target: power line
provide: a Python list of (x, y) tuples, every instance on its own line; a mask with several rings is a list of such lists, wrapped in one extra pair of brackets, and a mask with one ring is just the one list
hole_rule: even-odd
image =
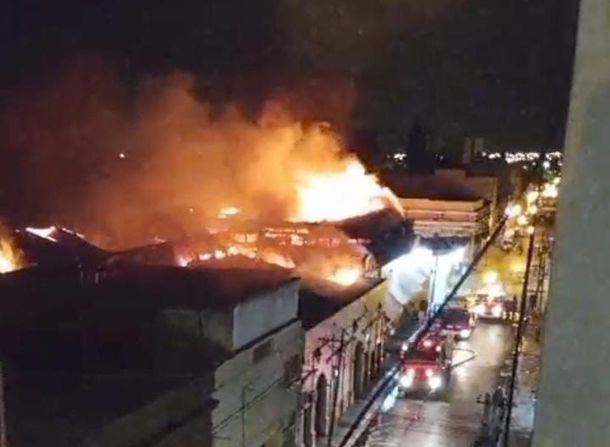
[(522, 333), (525, 320), (526, 306), (528, 286), (528, 280), (532, 262), (533, 248), (535, 237), (535, 231), (530, 236), (526, 264), (525, 277), (523, 281), (520, 308), (520, 312), (516, 335), (511, 374), (510, 386), (508, 395), (507, 412), (503, 436), (503, 446), (508, 447), (509, 435), (514, 397), (514, 392), (518, 365), (519, 353), (522, 340)]
[[(470, 275), (502, 230), (507, 221), (507, 217), (503, 216), (494, 229), (491, 235), (487, 240), (484, 245), (475, 256), (473, 260), (438, 308), (431, 316), (420, 331), (416, 335), (413, 343), (409, 346), (408, 351), (414, 348), (430, 329), (434, 322), (440, 315), (449, 302), (456, 294), (465, 281)], [(391, 367), (382, 383), (369, 399), (356, 418), (341, 441), (339, 447), (345, 446), (360, 424), (364, 419), (376, 400), (383, 394), (392, 383), (397, 373), (400, 369), (401, 361), (397, 360)]]

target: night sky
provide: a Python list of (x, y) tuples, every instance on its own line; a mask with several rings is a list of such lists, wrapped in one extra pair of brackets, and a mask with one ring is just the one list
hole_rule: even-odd
[(296, 80), (338, 75), (354, 83), (359, 97), (349, 130), (362, 151), (372, 154), (402, 147), (414, 118), (418, 116), (436, 150), (458, 151), (465, 135), (483, 136), (491, 145), (531, 147), (561, 145), (569, 84), (575, 17), (575, 0), (221, 0), (126, 1), (122, 0), (6, 0), (0, 20), (0, 51), (2, 55), (2, 97), (7, 98), (19, 86), (43, 82), (71, 59), (84, 53), (99, 55), (117, 65), (127, 83), (152, 73), (166, 72), (178, 68), (194, 73), (202, 79), (203, 93), (217, 100), (259, 100), (272, 90)]

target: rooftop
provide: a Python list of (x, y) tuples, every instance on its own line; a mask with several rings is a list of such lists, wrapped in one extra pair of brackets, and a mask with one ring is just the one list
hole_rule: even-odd
[[(199, 333), (190, 316), (180, 316), (183, 310), (215, 310), (230, 309), (239, 303), (295, 280), (288, 272), (280, 269), (257, 271), (242, 269), (192, 269), (172, 267), (133, 265), (109, 272), (99, 281), (82, 281), (77, 272), (69, 270), (51, 271), (34, 268), (0, 276), (0, 353), (3, 359), (31, 370), (52, 370), (122, 372), (128, 370), (140, 371), (187, 372), (200, 371), (225, 358), (230, 353)], [(177, 330), (179, 324), (183, 329)]]
[(442, 200), (471, 201), (487, 197), (488, 192), (482, 192), (487, 188), (488, 184), (492, 183), (496, 180), (491, 177), (468, 176), (465, 171), (455, 170), (439, 170), (435, 175), (429, 174), (425, 175), (400, 173), (400, 174), (389, 173), (385, 174), (383, 180), (395, 193), (399, 198), (406, 198)]
[(299, 316), (305, 329), (310, 329), (333, 315), (368, 292), (382, 282), (382, 279), (372, 278), (363, 278), (352, 285), (347, 287), (339, 285), (330, 281), (320, 280), (304, 279), (301, 284), (301, 288), (299, 292)]
[(176, 306), (195, 309), (229, 308), (256, 295), (276, 288), (296, 278), (289, 271), (279, 268), (252, 269), (246, 266), (232, 267), (217, 265), (193, 268), (159, 265), (146, 265), (133, 263), (100, 270), (98, 279), (82, 280), (76, 269), (33, 268), (16, 271), (0, 276), (0, 290), (4, 291), (0, 297), (0, 306), (11, 305), (4, 299), (11, 295), (27, 293), (34, 302), (44, 298), (36, 293), (53, 293), (48, 288), (50, 283), (69, 288), (73, 294), (105, 296), (105, 301), (125, 305), (127, 300), (134, 305), (139, 305), (141, 309), (159, 309)]

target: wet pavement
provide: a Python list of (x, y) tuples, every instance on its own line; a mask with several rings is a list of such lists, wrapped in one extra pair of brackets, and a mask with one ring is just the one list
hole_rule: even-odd
[(484, 407), (475, 401), (479, 395), (493, 390), (497, 382), (500, 369), (511, 345), (511, 328), (502, 324), (479, 322), (470, 339), (459, 344), (460, 350), (455, 353), (454, 364), (459, 364), (453, 370), (449, 388), (444, 399), (431, 397), (422, 399), (398, 398), (394, 403), (393, 407), (380, 414), (370, 434), (368, 445), (374, 447), (414, 446), (419, 447), (472, 447), (479, 431)]

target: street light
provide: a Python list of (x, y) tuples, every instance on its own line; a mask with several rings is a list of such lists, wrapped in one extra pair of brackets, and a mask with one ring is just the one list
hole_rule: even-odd
[(535, 231), (534, 226), (530, 225), (529, 227), (528, 225), (527, 231), (528, 235), (532, 235), (534, 232)]

